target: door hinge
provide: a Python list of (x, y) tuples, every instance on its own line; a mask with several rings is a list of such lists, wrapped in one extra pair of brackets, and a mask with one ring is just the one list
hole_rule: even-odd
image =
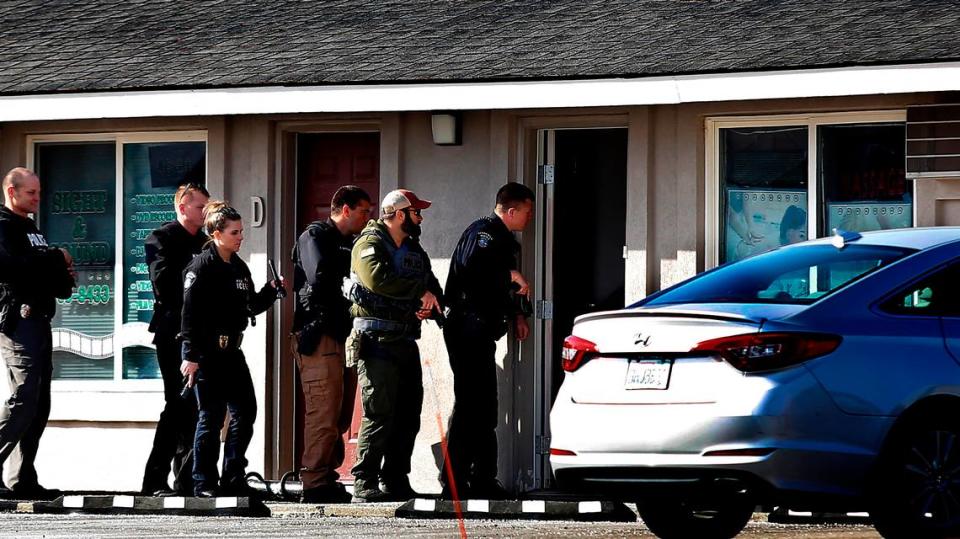
[(542, 165), (538, 167), (537, 178), (538, 176), (538, 183), (543, 184), (554, 184), (555, 169), (554, 165)]
[(550, 444), (551, 440), (550, 436), (542, 435), (537, 435), (535, 438), (535, 453), (539, 455), (550, 455)]
[(546, 300), (538, 300), (536, 304), (536, 318), (544, 320), (551, 320), (553, 317), (553, 302)]

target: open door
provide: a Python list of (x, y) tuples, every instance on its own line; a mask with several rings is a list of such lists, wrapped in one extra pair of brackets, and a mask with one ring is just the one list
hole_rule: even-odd
[[(321, 133), (321, 134), (297, 134), (297, 235), (301, 233), (311, 221), (329, 218), (331, 198), (340, 186), (351, 184), (362, 187), (370, 196), (375, 208), (379, 199), (379, 133)], [(360, 398), (358, 393), (355, 400), (352, 424), (345, 436), (345, 462), (338, 471), (343, 482), (352, 482), (353, 478), (350, 471), (355, 461), (357, 439), (362, 413)], [(304, 413), (303, 396), (298, 373), (295, 368), (295, 390), (296, 394), (295, 417), (294, 470), (300, 469), (303, 446), (303, 427)]]
[(626, 192), (627, 130), (618, 128), (541, 130), (538, 137), (538, 155), (537, 294), (535, 333), (540, 394), (535, 417), (540, 421), (537, 432), (544, 432), (540, 447), (540, 471), (535, 476), (535, 482), (542, 487), (550, 486), (551, 476), (548, 454), (549, 428), (549, 412), (563, 379), (559, 353), (564, 339), (570, 334), (575, 317), (589, 312), (623, 308), (625, 294)]

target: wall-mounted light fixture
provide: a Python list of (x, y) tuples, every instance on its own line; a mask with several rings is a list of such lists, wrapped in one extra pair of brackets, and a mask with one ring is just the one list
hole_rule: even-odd
[(445, 111), (431, 113), (431, 122), (433, 142), (437, 145), (461, 145), (462, 121), (462, 115), (458, 112), (451, 112)]

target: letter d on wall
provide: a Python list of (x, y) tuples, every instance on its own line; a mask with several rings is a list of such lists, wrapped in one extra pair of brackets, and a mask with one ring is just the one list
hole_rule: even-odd
[(251, 204), (251, 227), (259, 227), (263, 226), (265, 215), (265, 210), (263, 198), (254, 196), (250, 198)]

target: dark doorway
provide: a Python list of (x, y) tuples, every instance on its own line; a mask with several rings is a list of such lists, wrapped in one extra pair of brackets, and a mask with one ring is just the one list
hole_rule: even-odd
[[(379, 133), (326, 133), (322, 134), (297, 134), (297, 233), (302, 232), (311, 221), (329, 218), (331, 197), (340, 186), (351, 184), (359, 186), (366, 190), (377, 208), (379, 199)], [(338, 471), (342, 481), (352, 481), (351, 469), (355, 461), (357, 436), (361, 418), (361, 406), (359, 396), (355, 400), (353, 420), (350, 429), (345, 436), (346, 447), (344, 464)], [(303, 444), (303, 423), (304, 415), (303, 396), (297, 372), (296, 379), (296, 401), (295, 405), (296, 423), (294, 451), (294, 469), (299, 470)]]
[(553, 323), (552, 327), (553, 359), (551, 397), (555, 398), (563, 377), (559, 354), (564, 338), (570, 334), (575, 317), (588, 312), (622, 308), (624, 304), (624, 279), (625, 265), (623, 250), (625, 244), (627, 129), (584, 129), (580, 130), (557, 130), (555, 140), (554, 229), (552, 251), (553, 281)]

